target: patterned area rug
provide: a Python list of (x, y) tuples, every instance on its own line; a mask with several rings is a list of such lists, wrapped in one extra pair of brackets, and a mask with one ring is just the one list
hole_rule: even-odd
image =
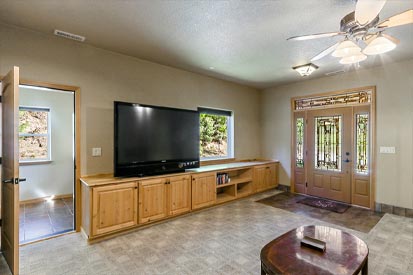
[(375, 212), (364, 208), (352, 206), (348, 208), (348, 210), (343, 213), (338, 213), (322, 208), (317, 208), (301, 203), (297, 203), (297, 202), (309, 197), (303, 195), (288, 193), (290, 192), (283, 192), (257, 201), (257, 202), (277, 208), (278, 208), (298, 214), (341, 226), (367, 233), (376, 225), (384, 214)]
[(338, 213), (344, 213), (351, 206), (346, 204), (333, 201), (319, 198), (308, 197), (301, 200), (297, 201), (297, 203), (300, 203), (314, 207), (323, 209), (331, 211)]

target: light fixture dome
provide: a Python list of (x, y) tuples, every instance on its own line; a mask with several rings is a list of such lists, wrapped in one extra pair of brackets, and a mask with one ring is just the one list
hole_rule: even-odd
[(369, 55), (375, 55), (385, 53), (390, 51), (396, 48), (396, 44), (390, 40), (380, 34), (380, 35), (370, 42), (367, 46), (363, 51), (364, 54)]
[(367, 57), (367, 56), (360, 52), (358, 54), (344, 57), (339, 61), (342, 64), (351, 64), (364, 61)]
[(314, 64), (310, 63), (302, 65), (293, 67), (292, 69), (296, 71), (302, 76), (307, 76), (311, 75), (314, 71), (318, 69), (318, 68), (319, 67)]
[(357, 55), (361, 52), (361, 48), (356, 44), (352, 41), (347, 39), (345, 40), (339, 44), (335, 51), (332, 54), (332, 56), (337, 57), (343, 57)]

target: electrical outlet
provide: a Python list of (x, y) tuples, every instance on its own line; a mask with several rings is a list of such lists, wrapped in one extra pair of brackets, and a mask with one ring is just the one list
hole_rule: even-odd
[(396, 154), (395, 147), (387, 147), (381, 146), (380, 149), (380, 153), (385, 154), (395, 154), (395, 152)]
[(101, 148), (92, 148), (92, 156), (96, 157), (101, 156)]

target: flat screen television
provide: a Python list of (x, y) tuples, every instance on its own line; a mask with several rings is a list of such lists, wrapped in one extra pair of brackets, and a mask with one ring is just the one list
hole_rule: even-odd
[(145, 105), (133, 103), (120, 102), (114, 101), (114, 164), (116, 177), (141, 176), (180, 172), (186, 169), (199, 167), (199, 115), (198, 111), (164, 107)]

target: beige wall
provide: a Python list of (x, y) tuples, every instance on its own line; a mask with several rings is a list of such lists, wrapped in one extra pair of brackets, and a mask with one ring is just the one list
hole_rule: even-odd
[[(280, 184), (290, 185), (290, 153), (291, 123), (290, 116), (291, 112), (290, 101), (291, 97), (372, 85), (377, 87), (377, 122), (376, 126), (377, 136), (377, 184), (376, 201), (383, 203), (409, 208), (413, 208), (413, 73), (413, 59), (402, 62), (388, 64), (384, 67), (377, 67), (367, 70), (360, 69), (356, 71), (334, 76), (305, 81), (265, 90), (262, 95), (263, 121), (263, 140), (262, 149), (264, 157), (277, 159), (281, 160), (280, 177)], [(396, 146), (396, 154), (382, 154), (378, 152), (380, 146)]]
[[(199, 106), (205, 106), (233, 110), (235, 119), (235, 158), (250, 158), (259, 157), (261, 152), (260, 147), (260, 92), (254, 89), (224, 81), (118, 54), (82, 44), (43, 34), (4, 25), (0, 25), (0, 74), (4, 75), (13, 65), (20, 66), (21, 78), (78, 86), (81, 88), (81, 147), (82, 174), (108, 173), (113, 172), (113, 101), (118, 100), (182, 108), (195, 109)], [(102, 157), (91, 157), (91, 151), (92, 147), (102, 147)]]

